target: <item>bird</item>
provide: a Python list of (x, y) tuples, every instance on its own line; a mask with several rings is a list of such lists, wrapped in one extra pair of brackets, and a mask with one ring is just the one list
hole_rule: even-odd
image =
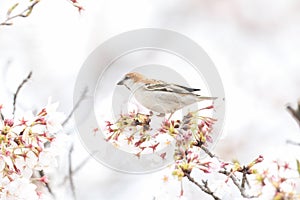
[(217, 97), (210, 97), (202, 96), (193, 93), (201, 90), (200, 89), (192, 88), (172, 83), (169, 83), (159, 80), (147, 78), (147, 77), (137, 72), (130, 72), (125, 75), (122, 80), (121, 80), (116, 84), (120, 86), (125, 86), (134, 96), (137, 101), (143, 106), (150, 110), (150, 111), (157, 112), (159, 116), (165, 116), (166, 114), (170, 114), (168, 121), (174, 113), (179, 110), (189, 105), (205, 100), (215, 100)]

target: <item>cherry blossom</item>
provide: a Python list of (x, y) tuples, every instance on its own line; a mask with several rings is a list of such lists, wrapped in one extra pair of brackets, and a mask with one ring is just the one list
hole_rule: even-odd
[(51, 152), (51, 145), (55, 137), (55, 133), (62, 130), (61, 121), (63, 115), (56, 111), (58, 103), (52, 103), (49, 101), (47, 106), (35, 115), (29, 112), (22, 117), (13, 119), (7, 118), (3, 120), (0, 120), (0, 166), (0, 198), (6, 200), (12, 199), (27, 200), (37, 200), (46, 195), (40, 190), (40, 184), (47, 184), (48, 180), (46, 176), (38, 177), (39, 172), (47, 169), (56, 167), (56, 154)]
[(31, 183), (29, 179), (25, 178), (17, 178), (17, 179), (10, 181), (4, 188), (0, 193), (1, 195), (1, 199), (6, 200), (17, 200), (15, 199), (22, 200), (38, 200), (39, 198), (37, 192), (36, 194), (36, 190), (37, 186), (35, 184)]

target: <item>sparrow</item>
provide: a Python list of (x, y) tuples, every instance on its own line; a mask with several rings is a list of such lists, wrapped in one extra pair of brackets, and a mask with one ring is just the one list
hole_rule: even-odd
[(155, 112), (159, 113), (158, 117), (159, 116), (165, 116), (165, 114), (171, 114), (169, 120), (173, 114), (173, 113), (191, 104), (205, 100), (213, 100), (217, 97), (207, 97), (196, 94), (193, 92), (200, 91), (200, 89), (197, 89), (175, 84), (165, 82), (160, 80), (150, 79), (139, 73), (135, 72), (131, 72), (126, 74), (122, 80), (117, 83), (117, 85), (122, 85), (129, 89), (139, 103), (148, 109)]

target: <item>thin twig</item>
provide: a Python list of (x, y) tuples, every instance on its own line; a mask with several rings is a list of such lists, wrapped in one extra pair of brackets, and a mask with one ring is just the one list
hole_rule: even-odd
[(200, 146), (200, 147), (209, 157), (213, 158), (217, 158), (216, 155), (209, 151), (210, 150), (203, 145)]
[(243, 167), (242, 179), (241, 186), (243, 188), (245, 188), (245, 186), (247, 179), (247, 171), (245, 171), (246, 169), (247, 168)]
[(193, 177), (191, 177), (190, 173), (186, 172), (184, 172), (185, 177), (187, 177), (189, 181), (193, 183), (197, 186), (204, 192), (211, 196), (212, 197), (216, 200), (222, 200), (213, 193), (215, 192), (212, 192), (208, 185), (207, 181), (202, 180), (203, 184), (204, 185), (202, 185), (196, 181)]
[(219, 173), (222, 174), (223, 174), (229, 177), (239, 190), (241, 195), (245, 198), (256, 198), (260, 196), (258, 195), (250, 195), (246, 193), (246, 191), (245, 187), (242, 187), (242, 184), (241, 184), (239, 179), (232, 173), (225, 170), (220, 170)]
[[(80, 170), (87, 162), (90, 158), (90, 156), (83, 160), (82, 163), (73, 170), (72, 158), (73, 148), (74, 150), (74, 145), (72, 142), (70, 149), (69, 148), (68, 161), (69, 165), (68, 172), (68, 176), (65, 177), (63, 181), (63, 186), (68, 179), (70, 183), (71, 192), (72, 192), (73, 199), (76, 199), (75, 186), (73, 178), (74, 174)], [(71, 111), (67, 117), (62, 124), (62, 126), (65, 126), (71, 118), (73, 114), (80, 105), (81, 103), (84, 99), (85, 98), (88, 91), (88, 88), (85, 88), (80, 97)]]
[(82, 93), (79, 99), (76, 103), (75, 105), (67, 117), (62, 124), (62, 126), (65, 126), (68, 122), (72, 116), (73, 114), (79, 106), (80, 104), (84, 99), (85, 98), (88, 91), (88, 90), (87, 86)]
[(21, 89), (24, 85), (31, 77), (32, 75), (32, 70), (28, 75), (22, 82), (18, 87), (14, 95), (13, 102), (13, 113), (12, 111), (13, 116), (14, 116), (16, 108), (17, 98), (19, 93)]
[(251, 190), (251, 186), (247, 176), (245, 176), (245, 181), (249, 189), (250, 188)]
[[(91, 155), (89, 156), (88, 156), (82, 161), (81, 162), (73, 171), (72, 169), (72, 174), (73, 176), (85, 166), (92, 157)], [(66, 176), (63, 181), (60, 185), (65, 185), (66, 181), (68, 180), (68, 176)], [(96, 153), (98, 152), (93, 153), (92, 155)]]
[(88, 156), (73, 170), (73, 174), (75, 174), (84, 167), (87, 162), (93, 157), (89, 155), (90, 156)]
[(76, 199), (75, 187), (73, 177), (72, 162), (72, 158), (73, 146), (74, 148), (73, 144), (72, 144), (69, 151), (68, 160), (69, 164), (69, 168), (68, 172), (70, 185), (72, 194), (73, 195), (73, 199), (77, 200)]
[(68, 2), (72, 4), (76, 9), (77, 7), (79, 14), (83, 9), (84, 11), (84, 9), (77, 0), (68, 0)]
[[(297, 109), (292, 108), (290, 105), (287, 105), (286, 108), (298, 124), (300, 127), (300, 99), (298, 102)], [(300, 143), (298, 142), (292, 141), (290, 140), (285, 141), (288, 143), (286, 144), (291, 144), (293, 145), (300, 146)]]
[(11, 21), (16, 18), (20, 17), (24, 18), (28, 17), (31, 13), (33, 9), (40, 1), (41, 0), (36, 0), (24, 10), (20, 13), (12, 16), (10, 16), (11, 11), (15, 8), (17, 4), (15, 4), (14, 8), (10, 8), (12, 9), (8, 11), (9, 14), (8, 15), (4, 22), (0, 23), (0, 26), (8, 26), (14, 24)]
[[(241, 194), (244, 198), (256, 198), (259, 196), (257, 195), (250, 195), (246, 193), (245, 183), (247, 183), (248, 186), (249, 184), (247, 177), (247, 168), (244, 169), (242, 173), (243, 174), (242, 181), (242, 183), (233, 173), (226, 170), (220, 170), (219, 173), (222, 174), (223, 174), (230, 178), (239, 190)], [(200, 147), (206, 154), (212, 158), (215, 158), (220, 159), (215, 155), (207, 148), (203, 145), (200, 146)]]
[(4, 116), (1, 111), (0, 109), (0, 116), (1, 120), (4, 120)]
[[(52, 190), (50, 185), (46, 182), (45, 181), (45, 185), (47, 189), (51, 196), (52, 195), (54, 199), (55, 197), (55, 195)], [(45, 176), (45, 174), (43, 170), (39, 171), (40, 178), (41, 177)]]
[(286, 144), (292, 144), (293, 145), (300, 146), (300, 143), (298, 142), (293, 141), (289, 140), (285, 141), (288, 143)]
[(300, 102), (299, 100), (297, 109), (293, 109), (290, 105), (287, 105), (286, 108), (289, 112), (294, 118), (297, 122), (300, 127)]

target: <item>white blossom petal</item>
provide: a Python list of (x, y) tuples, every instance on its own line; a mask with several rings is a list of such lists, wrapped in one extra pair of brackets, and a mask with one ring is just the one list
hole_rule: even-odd
[(52, 152), (48, 151), (44, 151), (42, 152), (41, 152), (39, 156), (39, 160), (37, 169), (43, 169), (51, 167), (56, 167), (57, 165), (57, 159), (56, 161), (54, 154), (53, 156)]
[(1, 173), (4, 169), (6, 165), (5, 162), (5, 161), (3, 157), (4, 156), (0, 156), (0, 171)]

